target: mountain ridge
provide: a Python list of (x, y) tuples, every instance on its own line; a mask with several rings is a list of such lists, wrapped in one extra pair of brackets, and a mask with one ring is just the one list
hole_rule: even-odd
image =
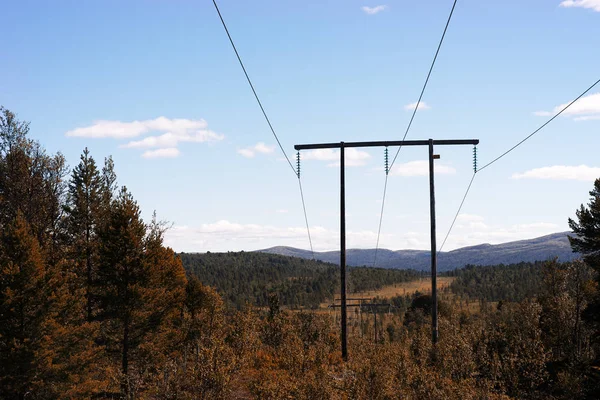
[[(555, 233), (531, 239), (515, 241), (494, 245), (487, 243), (464, 247), (450, 251), (438, 253), (438, 271), (447, 271), (467, 265), (487, 265), (510, 264), (526, 262), (542, 261), (556, 257), (561, 261), (570, 261), (578, 257), (578, 253), (573, 253), (567, 237), (572, 233), (567, 231)], [(400, 250), (378, 249), (376, 267), (388, 268), (426, 270), (430, 269), (430, 250)], [(373, 266), (375, 254), (375, 249), (347, 249), (347, 266)], [(283, 246), (277, 246), (261, 250), (257, 252), (276, 254), (304, 258), (312, 258), (312, 251)], [(327, 251), (323, 252), (314, 252), (316, 260), (339, 264), (339, 251)]]

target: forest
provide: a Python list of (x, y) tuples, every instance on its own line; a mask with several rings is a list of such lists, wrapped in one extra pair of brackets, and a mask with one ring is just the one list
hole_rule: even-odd
[[(226, 302), (240, 309), (247, 303), (255, 306), (264, 307), (268, 305), (270, 293), (277, 293), (281, 305), (293, 308), (315, 308), (325, 301), (331, 301), (339, 286), (339, 266), (323, 262), (258, 252), (240, 252), (214, 253), (179, 254), (185, 270), (195, 276), (204, 284), (215, 288)], [(384, 286), (413, 280), (423, 276), (423, 273), (412, 270), (399, 270), (365, 267), (350, 267), (347, 286), (350, 293), (378, 289)]]
[[(570, 244), (583, 258), (566, 264), (551, 260), (533, 264), (466, 268), (452, 273), (455, 278), (439, 311), (440, 342), (431, 344), (430, 301), (425, 293), (402, 298), (403, 309), (381, 313), (375, 325), (368, 313), (350, 321), (348, 362), (341, 359), (338, 316), (306, 309), (335, 292), (336, 270), (331, 265), (256, 253), (178, 254), (163, 244), (167, 226), (156, 217), (143, 222), (139, 206), (126, 187), (117, 185), (116, 167), (109, 156), (99, 164), (85, 148), (78, 163), (71, 170), (61, 154), (48, 154), (41, 144), (29, 138), (29, 125), (5, 108), (0, 109), (0, 399), (530, 399), (600, 399), (600, 296), (598, 290), (600, 263), (600, 179), (595, 182), (588, 205), (581, 205), (569, 223), (575, 235)], [(356, 268), (350, 271), (356, 290), (415, 279), (415, 273)], [(464, 308), (450, 296), (483, 300), (476, 310)]]

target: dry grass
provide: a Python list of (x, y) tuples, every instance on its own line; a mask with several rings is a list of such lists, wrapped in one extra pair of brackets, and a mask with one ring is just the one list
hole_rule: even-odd
[[(386, 298), (397, 296), (411, 295), (418, 291), (422, 293), (431, 293), (431, 280), (428, 278), (423, 278), (418, 280), (390, 285), (377, 290), (364, 292), (350, 293), (346, 296), (349, 298), (366, 298), (370, 299), (375, 297)], [(444, 289), (448, 288), (449, 286), (455, 278), (453, 277), (437, 277), (437, 287), (440, 292)], [(320, 304), (320, 309), (326, 309), (331, 303), (331, 301)], [(354, 301), (349, 301), (349, 303), (354, 304)], [(335, 296), (339, 300), (339, 294)]]

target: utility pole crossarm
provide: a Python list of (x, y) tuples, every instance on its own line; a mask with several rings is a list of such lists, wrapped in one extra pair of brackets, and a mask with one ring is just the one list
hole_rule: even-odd
[[(408, 140), (406, 141), (378, 141), (356, 142), (344, 142), (343, 146), (346, 148), (353, 147), (383, 147), (406, 146), (429, 146), (429, 140)], [(293, 149), (297, 150), (321, 149), (334, 148), (340, 148), (342, 143), (338, 142), (336, 143), (306, 144), (295, 145)], [(479, 139), (460, 139), (458, 140), (433, 140), (433, 145), (475, 145), (479, 144)]]

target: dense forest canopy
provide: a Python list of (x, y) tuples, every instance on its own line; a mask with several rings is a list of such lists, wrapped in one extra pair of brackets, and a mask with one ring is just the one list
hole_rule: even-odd
[[(336, 291), (338, 267), (322, 263), (255, 253), (177, 254), (162, 243), (166, 227), (156, 220), (142, 221), (140, 207), (126, 187), (117, 185), (116, 167), (109, 156), (100, 165), (85, 148), (77, 165), (70, 171), (62, 154), (48, 154), (41, 144), (28, 138), (29, 125), (0, 106), (0, 398), (9, 400), (42, 399), (396, 399), (600, 399), (600, 228), (600, 180), (596, 180), (589, 205), (580, 207), (570, 224), (577, 237), (571, 243), (584, 260), (489, 267), (471, 267), (455, 272), (449, 300), (440, 304), (439, 342), (433, 346), (430, 334), (430, 298), (423, 294), (396, 299), (406, 312), (367, 313), (355, 308), (349, 316), (349, 362), (341, 359), (338, 314), (286, 309), (303, 304), (314, 305)], [(350, 270), (352, 289), (364, 290), (407, 281), (418, 276), (413, 272), (358, 268)], [(451, 295), (486, 299), (477, 310), (457, 308)]]
[(524, 263), (519, 264), (480, 266), (468, 266), (444, 274), (456, 278), (451, 285), (452, 292), (458, 295), (476, 299), (480, 299), (492, 302), (503, 301), (519, 302), (527, 298), (535, 297), (540, 293), (543, 282), (543, 276), (542, 269), (546, 262)]
[[(335, 293), (339, 293), (339, 266), (323, 262), (258, 252), (244, 252), (212, 253), (184, 253), (180, 254), (185, 270), (196, 276), (205, 284), (214, 287), (229, 302), (239, 308), (248, 303), (258, 306), (267, 306), (270, 293), (278, 294), (281, 304), (292, 308), (305, 307), (314, 308), (326, 301), (331, 301)], [(365, 267), (349, 268), (348, 281), (348, 289), (350, 293), (378, 289), (384, 286), (417, 279), (424, 274), (410, 270), (394, 270)]]

